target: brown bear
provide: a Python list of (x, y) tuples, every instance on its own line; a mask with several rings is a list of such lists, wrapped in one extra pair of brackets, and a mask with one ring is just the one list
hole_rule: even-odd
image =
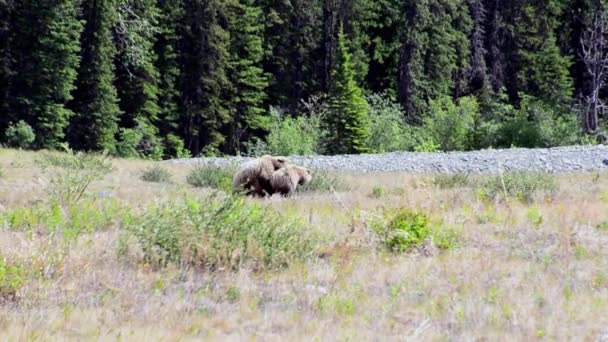
[(291, 164), (287, 158), (279, 156), (275, 157), (269, 155), (265, 155), (261, 157), (244, 163), (239, 169), (233, 178), (233, 191), (238, 192), (245, 191), (245, 195), (252, 195), (261, 197), (265, 197), (267, 195), (272, 195), (273, 190), (270, 184), (270, 178), (274, 171)]
[(273, 173), (269, 181), (274, 193), (278, 193), (285, 197), (289, 197), (295, 193), (298, 185), (304, 185), (312, 180), (312, 171), (306, 168), (294, 165), (287, 165)]

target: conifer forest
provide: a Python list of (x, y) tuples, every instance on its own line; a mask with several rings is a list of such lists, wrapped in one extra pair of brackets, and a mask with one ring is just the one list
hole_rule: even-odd
[(195, 156), (282, 154), (348, 154), (402, 151), (470, 150), (507, 147), (544, 147), (604, 142), (605, 138), (608, 61), (608, 15), (605, 1), (599, 0), (0, 0), (0, 145), (29, 149), (58, 149), (65, 146), (82, 151), (107, 152), (115, 156), (156, 159)]

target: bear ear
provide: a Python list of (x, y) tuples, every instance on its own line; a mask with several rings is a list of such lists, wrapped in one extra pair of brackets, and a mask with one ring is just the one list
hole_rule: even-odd
[(282, 156), (278, 156), (274, 158), (279, 162), (284, 163), (285, 163), (289, 162), (287, 158)]

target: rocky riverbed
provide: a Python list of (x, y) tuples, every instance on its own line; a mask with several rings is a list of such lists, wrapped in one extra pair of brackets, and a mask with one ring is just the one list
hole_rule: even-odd
[[(421, 173), (495, 173), (501, 171), (535, 171), (557, 173), (562, 173), (586, 171), (608, 171), (608, 146), (575, 146), (544, 149), (526, 149), (522, 148), (506, 149), (492, 149), (468, 152), (430, 153), (406, 152), (396, 152), (380, 154), (324, 156), (289, 156), (290, 160), (297, 164), (314, 169), (339, 170), (354, 172), (398, 172)], [(226, 158), (198, 158), (170, 160), (166, 163), (189, 164), (203, 164), (221, 166), (241, 163), (251, 159), (247, 157), (230, 157)]]

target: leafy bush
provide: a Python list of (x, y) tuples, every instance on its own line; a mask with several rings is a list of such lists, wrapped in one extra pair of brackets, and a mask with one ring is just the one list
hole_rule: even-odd
[(272, 108), (270, 113), (273, 120), (270, 130), (265, 142), (258, 139), (250, 149), (250, 155), (259, 156), (266, 154), (287, 156), (292, 155), (311, 155), (317, 153), (321, 132), (319, 116), (307, 115), (298, 116), (294, 118), (280, 112), (276, 109)]
[(368, 117), (371, 125), (370, 148), (379, 153), (408, 150), (413, 150), (415, 146), (419, 143), (416, 130), (405, 122), (405, 114), (400, 104), (387, 94), (373, 94), (366, 97), (368, 104)]
[(104, 155), (87, 154), (81, 152), (75, 153), (66, 147), (66, 153), (45, 153), (36, 161), (45, 173), (49, 176), (49, 184), (47, 189), (53, 198), (63, 205), (68, 206), (75, 203), (80, 200), (89, 186), (92, 182), (101, 178), (111, 171), (112, 167), (111, 161)]
[(236, 172), (236, 167), (233, 166), (229, 167), (223, 167), (208, 165), (199, 165), (194, 168), (187, 177), (188, 184), (197, 187), (207, 187), (215, 189), (222, 190), (226, 192), (230, 192), (232, 188), (232, 181), (233, 177)]
[(12, 124), (6, 129), (5, 134), (6, 139), (8, 146), (16, 148), (21, 148), (23, 149), (30, 148), (35, 140), (35, 134), (33, 128), (28, 124), (21, 119), (17, 124)]
[(485, 197), (494, 198), (499, 195), (506, 195), (510, 197), (515, 197), (521, 200), (528, 201), (532, 201), (535, 193), (542, 192), (554, 192), (558, 189), (558, 185), (554, 176), (546, 173), (524, 172), (514, 172), (510, 173), (500, 174), (488, 177), (481, 185), (480, 190)]
[(428, 217), (424, 213), (403, 209), (387, 217), (385, 216), (380, 220), (374, 223), (374, 229), (380, 236), (384, 244), (391, 250), (397, 252), (407, 252), (413, 247), (421, 244), (430, 234), (429, 221)]
[(7, 262), (4, 258), (0, 257), (0, 300), (8, 300), (13, 299), (16, 295), (17, 291), (24, 285), (23, 272), (24, 274), (22, 267), (17, 265), (13, 265)]
[(148, 182), (163, 183), (167, 183), (171, 181), (171, 174), (167, 169), (157, 165), (150, 167), (142, 172), (141, 179), (144, 181)]
[(447, 189), (449, 188), (464, 187), (470, 184), (470, 176), (467, 174), (458, 173), (456, 174), (439, 174), (434, 176), (433, 180), (433, 184), (441, 189)]
[(162, 159), (163, 155), (163, 144), (157, 136), (156, 128), (143, 122), (138, 122), (136, 128), (120, 128), (120, 137), (116, 147), (116, 152), (117, 156), (125, 158), (138, 158), (156, 160)]
[(147, 210), (139, 217), (135, 218), (128, 228), (136, 237), (143, 251), (146, 261), (156, 265), (165, 265), (171, 262), (184, 266), (198, 266), (212, 269), (223, 268), (236, 268), (245, 263), (250, 263), (257, 268), (276, 268), (307, 259), (314, 253), (316, 239), (308, 229), (304, 229), (298, 220), (280, 215), (272, 210), (246, 201), (243, 197), (233, 196), (222, 198), (211, 196), (198, 201), (189, 198), (182, 203), (167, 203), (155, 205)]
[(336, 173), (329, 172), (325, 170), (313, 170), (313, 177), (311, 182), (297, 188), (298, 192), (306, 193), (309, 192), (320, 192), (337, 191), (341, 191), (348, 190), (349, 188), (348, 184)]
[(466, 97), (460, 98), (456, 104), (448, 97), (443, 97), (439, 99), (430, 101), (430, 116), (425, 119), (424, 131), (426, 136), (430, 137), (432, 141), (438, 144), (440, 149), (444, 151), (465, 150), (470, 148), (474, 130), (474, 124), (476, 119), (479, 115), (479, 107), (475, 98), (471, 97)]

